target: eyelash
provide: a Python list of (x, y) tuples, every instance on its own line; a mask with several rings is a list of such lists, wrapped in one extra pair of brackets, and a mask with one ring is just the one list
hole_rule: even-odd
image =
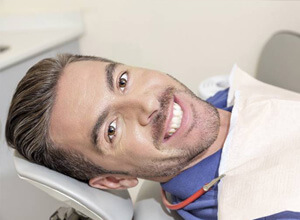
[[(126, 88), (128, 81), (128, 72), (126, 71), (122, 74), (121, 75), (118, 80), (118, 86), (121, 91), (124, 92), (125, 88)], [(121, 83), (125, 83), (125, 87), (124, 85), (121, 85)], [(122, 82), (120, 81), (123, 80)]]
[[(114, 138), (116, 134), (115, 135), (117, 128), (117, 124), (115, 119), (114, 121), (109, 124), (107, 131), (107, 135), (110, 142), (112, 143)], [(110, 132), (115, 132), (112, 134), (110, 134)], [(109, 130), (112, 129), (112, 131)]]
[[(117, 126), (116, 120), (115, 120), (109, 124), (107, 131), (107, 135), (110, 142), (112, 143), (114, 138), (116, 134)], [(124, 92), (125, 89), (127, 85), (128, 81), (128, 72), (126, 71), (122, 74), (121, 75), (118, 80), (118, 86), (121, 91)], [(121, 85), (121, 83), (125, 83), (125, 86)], [(113, 132), (113, 134), (109, 134), (112, 132)], [(123, 80), (123, 82), (120, 81)], [(111, 128), (111, 132), (110, 130)]]

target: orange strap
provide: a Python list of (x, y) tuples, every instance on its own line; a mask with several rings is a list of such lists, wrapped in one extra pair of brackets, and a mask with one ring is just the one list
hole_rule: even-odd
[(162, 200), (165, 206), (171, 210), (176, 210), (184, 208), (186, 206), (194, 201), (205, 193), (203, 187), (191, 196), (185, 200), (179, 203), (175, 204), (170, 204), (166, 197), (165, 191), (162, 188)]
[(215, 185), (219, 180), (225, 176), (223, 173), (222, 175), (214, 179), (209, 183), (205, 185), (199, 190), (195, 193), (185, 200), (181, 202), (176, 204), (172, 204), (167, 200), (165, 191), (162, 188), (161, 192), (162, 196), (162, 200), (165, 206), (171, 210), (176, 210), (181, 209), (188, 205), (197, 199), (209, 190), (211, 189), (211, 187)]

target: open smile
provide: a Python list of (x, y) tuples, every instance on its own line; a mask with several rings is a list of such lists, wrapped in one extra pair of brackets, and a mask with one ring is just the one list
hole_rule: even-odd
[(175, 99), (171, 104), (170, 111), (169, 109), (169, 114), (166, 121), (166, 127), (164, 137), (164, 141), (165, 141), (175, 134), (180, 127), (182, 123), (183, 113), (183, 111), (181, 107), (178, 103), (177, 104)]

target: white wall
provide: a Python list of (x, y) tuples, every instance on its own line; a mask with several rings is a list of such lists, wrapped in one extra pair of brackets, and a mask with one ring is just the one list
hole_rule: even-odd
[(196, 91), (199, 81), (209, 76), (229, 73), (233, 63), (237, 62), (241, 67), (253, 75), (260, 52), (267, 40), (275, 33), (281, 30), (292, 30), (300, 33), (300, 1), (210, 1), (188, 0), (91, 0), (38, 0), (2, 0), (0, 12), (5, 13), (31, 13), (55, 11), (67, 11), (78, 9), (82, 11), (86, 26), (86, 33), (81, 42), (82, 53), (103, 56), (133, 65), (143, 66), (171, 73)]

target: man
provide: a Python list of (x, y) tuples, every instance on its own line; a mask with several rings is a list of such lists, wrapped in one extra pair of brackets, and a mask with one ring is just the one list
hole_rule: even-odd
[[(231, 117), (230, 109), (226, 105), (227, 90), (208, 100), (219, 107), (218, 108), (198, 98), (187, 88), (171, 76), (155, 71), (128, 66), (100, 58), (67, 54), (59, 56), (55, 59), (45, 59), (33, 66), (19, 84), (11, 104), (6, 126), (6, 134), (7, 142), (29, 160), (41, 164), (82, 181), (87, 182), (93, 187), (104, 189), (123, 189), (135, 186), (138, 178), (142, 178), (161, 182), (164, 189), (174, 194), (177, 202), (190, 196), (194, 191), (218, 176), (218, 169), (221, 153), (221, 149), (227, 136)], [(179, 211), (185, 219), (217, 219), (217, 185), (215, 187), (195, 202), (194, 208)], [(186, 190), (173, 190), (176, 184), (186, 184)], [(198, 178), (195, 184), (194, 178)]]

